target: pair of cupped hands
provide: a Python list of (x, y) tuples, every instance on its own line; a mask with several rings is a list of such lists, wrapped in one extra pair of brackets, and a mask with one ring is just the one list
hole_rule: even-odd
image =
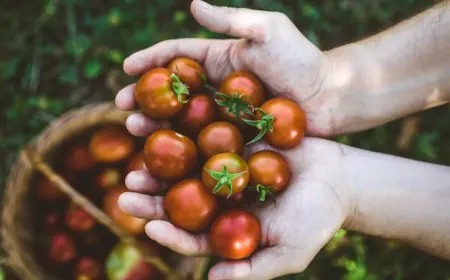
[[(124, 61), (124, 70), (128, 75), (137, 76), (152, 68), (165, 66), (173, 58), (181, 56), (192, 58), (205, 66), (211, 83), (218, 84), (230, 71), (243, 70), (253, 72), (260, 78), (271, 93), (292, 99), (302, 106), (307, 116), (307, 137), (295, 148), (288, 150), (279, 150), (288, 160), (292, 170), (292, 179), (287, 189), (277, 196), (277, 204), (267, 203), (251, 210), (260, 220), (262, 228), (261, 249), (248, 259), (239, 261), (225, 261), (217, 263), (209, 272), (209, 279), (271, 279), (282, 275), (300, 272), (305, 269), (319, 251), (345, 223), (352, 206), (352, 195), (346, 188), (346, 179), (343, 170), (346, 151), (354, 149), (322, 138), (352, 131), (341, 126), (345, 121), (344, 110), (353, 104), (343, 104), (340, 94), (333, 90), (336, 79), (332, 56), (320, 50), (306, 39), (289, 19), (281, 13), (213, 6), (201, 0), (194, 0), (191, 5), (191, 11), (197, 22), (211, 31), (229, 35), (238, 39), (215, 40), (201, 39), (180, 39), (164, 41), (133, 54)], [(130, 192), (124, 193), (119, 200), (120, 208), (129, 214), (150, 220), (146, 226), (146, 235), (155, 241), (179, 253), (190, 256), (204, 256), (213, 254), (206, 235), (195, 235), (177, 228), (170, 223), (163, 207), (163, 198), (151, 194), (168, 186), (156, 180), (145, 170), (131, 172), (126, 178), (126, 185)], [(167, 127), (168, 123), (155, 121), (139, 113), (130, 115), (125, 125), (131, 134), (144, 137), (161, 127)], [(131, 110), (136, 108), (133, 92), (135, 83), (121, 90), (116, 97), (116, 106), (123, 110)], [(273, 148), (262, 141), (246, 147), (248, 153)]]

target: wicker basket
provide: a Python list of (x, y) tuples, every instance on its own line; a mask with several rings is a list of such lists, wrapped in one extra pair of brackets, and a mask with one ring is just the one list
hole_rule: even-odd
[[(32, 178), (38, 172), (22, 150), (14, 164), (11, 168), (4, 195), (2, 215), (2, 227), (1, 232), (3, 245), (6, 256), (7, 266), (21, 279), (32, 280), (51, 279), (37, 263), (31, 251), (33, 240), (33, 233), (29, 228), (33, 201), (29, 194), (29, 189)], [(124, 125), (126, 118), (131, 113), (118, 110), (112, 103), (102, 103), (87, 106), (67, 112), (51, 124), (33, 141), (27, 147), (42, 158), (44, 162), (52, 163), (52, 152), (57, 150), (60, 145), (71, 138), (99, 125), (108, 124), (117, 124)], [(177, 270), (184, 279), (200, 279), (207, 261), (205, 258), (188, 258), (176, 256), (177, 261), (171, 265), (177, 265)]]

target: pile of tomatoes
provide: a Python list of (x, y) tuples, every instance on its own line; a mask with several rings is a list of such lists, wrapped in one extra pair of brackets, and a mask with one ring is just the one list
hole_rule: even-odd
[(158, 120), (171, 120), (172, 129), (164, 128), (153, 132), (146, 140), (144, 148), (144, 163), (152, 176), (171, 185), (164, 197), (164, 208), (173, 224), (180, 228), (190, 232), (208, 232), (212, 248), (218, 256), (228, 259), (242, 259), (250, 256), (258, 247), (261, 237), (261, 223), (247, 208), (253, 204), (270, 203), (267, 197), (274, 197), (288, 186), (291, 176), (291, 171), (288, 162), (280, 153), (270, 150), (257, 151), (244, 158), (245, 146), (263, 139), (276, 149), (290, 149), (301, 143), (306, 129), (306, 117), (301, 107), (293, 101), (286, 98), (269, 96), (260, 80), (252, 72), (236, 71), (231, 73), (221, 81), (219, 90), (208, 83), (206, 70), (202, 65), (192, 59), (181, 57), (172, 60), (166, 67), (152, 69), (142, 75), (136, 85), (134, 95), (140, 110), (150, 118)]

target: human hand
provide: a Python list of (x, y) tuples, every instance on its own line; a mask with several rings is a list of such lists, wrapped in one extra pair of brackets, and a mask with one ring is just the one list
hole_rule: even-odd
[[(285, 191), (277, 195), (275, 204), (269, 200), (261, 206), (256, 206), (250, 209), (260, 220), (262, 229), (261, 248), (249, 259), (237, 261), (223, 261), (215, 265), (209, 272), (209, 279), (272, 279), (282, 275), (300, 272), (305, 269), (312, 259), (342, 225), (346, 219), (349, 207), (346, 186), (343, 176), (346, 173), (341, 170), (344, 147), (330, 141), (319, 139), (305, 138), (301, 145), (289, 151), (278, 151), (286, 157), (292, 169), (292, 176), (290, 184)], [(151, 220), (146, 226), (146, 234), (155, 241), (181, 254), (191, 256), (203, 256), (213, 254), (206, 234), (196, 235), (177, 228), (169, 222), (163, 207), (163, 197), (150, 195), (166, 186), (154, 180), (146, 169), (130, 173), (126, 179), (127, 186), (132, 192), (123, 194), (119, 200), (119, 206), (126, 212), (135, 216)], [(263, 149), (273, 149), (268, 144), (259, 143), (248, 147), (247, 155)], [(334, 184), (339, 181), (339, 185)]]
[[(212, 31), (227, 34), (241, 39), (221, 40), (193, 39), (179, 39), (164, 41), (144, 50), (135, 53), (126, 59), (124, 63), (124, 71), (130, 75), (138, 75), (152, 68), (166, 66), (173, 58), (181, 56), (189, 57), (203, 64), (207, 71), (209, 82), (218, 85), (222, 79), (232, 71), (239, 70), (249, 71), (257, 75), (272, 94), (292, 99), (302, 106), (306, 113), (308, 119), (307, 128), (307, 134), (319, 136), (329, 136), (342, 131), (338, 122), (345, 118), (344, 114), (352, 115), (352, 104), (341, 104), (334, 88), (336, 80), (334, 68), (330, 56), (320, 50), (305, 38), (291, 21), (283, 14), (276, 12), (272, 12), (212, 6), (201, 0), (193, 0), (191, 7), (192, 13), (199, 23)], [(127, 120), (127, 127), (132, 134), (139, 136), (148, 135), (154, 125), (154, 121), (141, 114), (134, 114)], [(133, 93), (136, 84), (132, 84), (120, 91), (116, 98), (116, 104), (119, 109), (129, 110), (135, 108)], [(340, 108), (346, 106), (347, 111)], [(340, 85), (345, 80), (339, 80)]]

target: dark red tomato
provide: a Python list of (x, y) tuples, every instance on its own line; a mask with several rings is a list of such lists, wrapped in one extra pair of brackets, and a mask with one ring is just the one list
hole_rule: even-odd
[(59, 263), (66, 263), (72, 261), (76, 256), (77, 252), (74, 240), (71, 236), (65, 233), (55, 233), (51, 238), (49, 250), (50, 259), (54, 262)]
[(73, 171), (81, 171), (79, 172), (87, 171), (91, 169), (96, 165), (96, 161), (90, 152), (87, 144), (83, 143), (78, 143), (69, 148), (66, 157), (66, 164), (69, 169)]
[(268, 150), (264, 150), (251, 154), (248, 160), (248, 164), (250, 172), (250, 184), (254, 186), (260, 184), (266, 187), (271, 187), (270, 190), (274, 193), (278, 193), (285, 189), (289, 182), (291, 174), (289, 165), (286, 159), (282, 155), (277, 152)]
[(185, 105), (182, 111), (175, 117), (174, 122), (174, 126), (176, 130), (185, 135), (195, 139), (202, 129), (209, 124), (213, 123), (217, 119), (216, 104), (210, 96), (206, 94), (196, 94), (190, 98), (189, 102)]
[(146, 141), (144, 149), (144, 158), (145, 164), (150, 173), (156, 178), (167, 181), (176, 181), (189, 174), (194, 168), (197, 163), (198, 158), (197, 153), (197, 148), (194, 142), (185, 136), (168, 129), (160, 129), (149, 136)]
[(103, 205), (103, 209), (105, 213), (109, 216), (118, 224), (129, 233), (134, 235), (138, 235), (144, 232), (147, 220), (132, 216), (122, 211), (119, 207), (117, 202), (121, 194), (127, 191), (127, 190), (124, 186), (120, 186), (111, 190), (104, 196)]
[[(203, 166), (202, 175), (202, 182), (205, 187), (213, 193), (215, 189), (220, 188), (215, 194), (222, 196), (234, 195), (243, 191), (247, 187), (250, 176), (248, 166), (244, 159), (239, 155), (231, 153), (222, 153), (210, 157)], [(221, 173), (216, 175), (212, 175), (206, 170), (210, 170), (216, 173)], [(223, 181), (223, 184), (218, 184), (219, 181)]]
[(247, 187), (245, 190), (239, 193), (237, 193), (229, 198), (223, 197), (219, 197), (218, 201), (220, 206), (224, 208), (225, 209), (243, 209), (251, 206), (257, 202), (258, 196), (257, 192), (250, 190)]
[(194, 60), (187, 58), (183, 57), (179, 57), (172, 60), (167, 67), (172, 73), (176, 74), (183, 83), (188, 85), (189, 89), (193, 92), (199, 91), (203, 86), (204, 82), (201, 76), (202, 75), (206, 77), (206, 71), (203, 66)]
[[(167, 119), (180, 112), (184, 104), (178, 100), (178, 96), (174, 91), (172, 87), (171, 71), (165, 68), (155, 68), (145, 73), (137, 82), (134, 94), (135, 99), (140, 109), (148, 116), (154, 119)], [(180, 97), (182, 101), (187, 100), (187, 95), (183, 94)]]
[[(273, 98), (264, 103), (261, 108), (266, 114), (270, 114), (274, 117), (273, 126), (273, 131), (266, 134), (265, 139), (269, 144), (275, 147), (285, 149), (293, 148), (301, 142), (304, 137), (307, 124), (306, 121), (306, 116), (303, 110), (294, 102), (285, 98)], [(261, 114), (257, 113), (257, 119), (261, 119)]]
[(67, 227), (72, 230), (78, 232), (85, 232), (90, 230), (95, 226), (96, 222), (94, 218), (85, 210), (81, 207), (76, 205), (77, 204), (72, 203), (67, 210), (65, 216), (65, 222)]
[(164, 197), (164, 208), (173, 224), (185, 230), (192, 231), (194, 232), (203, 230), (208, 226), (209, 226), (216, 214), (218, 206), (216, 197), (205, 188), (200, 180), (191, 178), (193, 179), (186, 179), (172, 186)]
[(91, 257), (86, 256), (81, 258), (80, 258), (76, 266), (75, 279), (78, 280), (100, 280), (102, 276), (102, 267), (98, 261)]
[[(237, 93), (242, 96), (242, 99), (249, 104), (255, 107), (259, 107), (265, 102), (266, 98), (266, 93), (264, 88), (258, 77), (253, 74), (249, 72), (241, 71), (236, 71), (231, 73), (221, 82), (220, 87), (220, 93), (224, 94), (231, 97), (233, 94)], [(220, 110), (219, 111), (223, 118), (228, 121), (237, 122), (235, 115), (231, 112), (227, 112), (227, 107), (219, 106)], [(251, 119), (250, 115), (241, 112), (241, 118)], [(217, 99), (221, 99), (220, 97)]]
[(200, 154), (206, 159), (207, 159), (214, 155), (227, 152), (242, 155), (244, 148), (244, 138), (240, 131), (236, 126), (231, 123), (227, 122), (215, 122), (205, 127), (200, 133), (197, 139), (197, 144)]
[(249, 257), (257, 248), (261, 239), (261, 226), (259, 220), (251, 214), (243, 210), (228, 210), (219, 216), (213, 223), (210, 230), (209, 237), (213, 251), (219, 256), (223, 258), (237, 260)]
[(145, 168), (144, 156), (143, 152), (140, 152), (130, 159), (128, 163), (126, 168), (126, 172), (129, 173), (133, 171), (146, 169)]

